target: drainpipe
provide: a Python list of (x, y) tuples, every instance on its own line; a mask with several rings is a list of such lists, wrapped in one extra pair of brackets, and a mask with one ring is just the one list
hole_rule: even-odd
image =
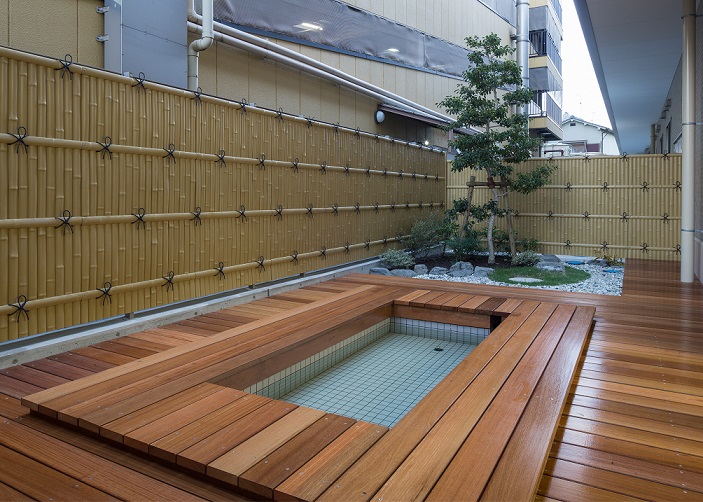
[(195, 91), (198, 89), (198, 66), (199, 52), (207, 50), (212, 44), (214, 40), (213, 11), (213, 0), (203, 0), (202, 10), (203, 8), (202, 25), (203, 29), (201, 38), (194, 41), (188, 46), (187, 75), (187, 81), (188, 89)]
[[(517, 29), (516, 38), (517, 62), (521, 68), (522, 86), (529, 89), (529, 48), (530, 44), (529, 37), (529, 0), (517, 0)], [(528, 111), (528, 106), (521, 106), (518, 113), (527, 115)]]
[[(290, 66), (326, 79), (377, 99), (391, 103), (404, 109), (448, 123), (454, 122), (452, 118), (393, 93), (304, 55), (259, 37), (218, 22), (214, 22), (214, 26), (217, 30), (216, 36), (218, 40), (230, 45), (238, 47), (278, 61)], [(197, 32), (200, 25), (203, 21), (203, 16), (198, 15), (194, 8), (194, 0), (191, 0), (188, 11), (189, 31)]]
[(655, 154), (656, 152), (656, 124), (651, 124), (650, 127), (650, 154)]
[(694, 200), (695, 196), (694, 177), (694, 170), (695, 152), (694, 148), (696, 119), (695, 114), (695, 89), (696, 55), (695, 50), (696, 28), (696, 0), (683, 0), (683, 42), (682, 65), (682, 133), (683, 144), (682, 155), (682, 193), (681, 230), (681, 254), (680, 277), (681, 282), (689, 283), (694, 281)]

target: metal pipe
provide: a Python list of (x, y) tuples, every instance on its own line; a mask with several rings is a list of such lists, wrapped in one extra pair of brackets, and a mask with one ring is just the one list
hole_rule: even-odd
[(681, 222), (681, 259), (680, 278), (681, 282), (689, 283), (694, 281), (694, 225), (695, 215), (694, 211), (695, 189), (694, 180), (695, 138), (696, 62), (695, 40), (696, 36), (696, 0), (683, 0), (683, 42), (682, 65), (682, 133), (683, 144), (682, 155), (682, 199)]
[[(517, 0), (516, 6), (517, 10), (517, 29), (516, 38), (517, 62), (521, 68), (522, 86), (529, 89), (529, 49), (530, 45), (529, 36), (529, 0)], [(527, 114), (528, 110), (527, 106), (521, 106), (519, 110), (519, 114)]]
[[(266, 53), (256, 52), (275, 60), (274, 54), (285, 56), (286, 60), (276, 59), (285, 64), (316, 75), (375, 98), (384, 101), (392, 102), (394, 105), (421, 115), (429, 116), (447, 123), (453, 122), (452, 118), (396, 94), (374, 85), (314, 59), (259, 37), (218, 22), (214, 22), (214, 28), (221, 34), (225, 36), (222, 40), (231, 45), (236, 45), (231, 41), (236, 40), (245, 43), (237, 46), (246, 50), (250, 50), (254, 47), (265, 49)], [(203, 17), (197, 14), (194, 8), (194, 0), (190, 0), (187, 20), (196, 25), (201, 25)], [(193, 31), (189, 23), (189, 31)]]
[[(196, 91), (198, 87), (198, 67), (199, 53), (208, 49), (212, 44), (214, 40), (214, 29), (213, 0), (203, 0), (203, 16), (201, 16), (202, 30), (202, 34), (201, 38), (194, 41), (188, 46), (187, 77), (187, 81), (188, 89)], [(194, 9), (194, 5), (192, 1), (190, 6)]]

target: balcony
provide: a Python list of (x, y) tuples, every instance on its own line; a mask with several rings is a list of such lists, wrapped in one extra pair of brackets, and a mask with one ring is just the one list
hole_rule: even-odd
[(550, 0), (550, 2), (554, 9), (558, 20), (561, 25), (562, 21), (562, 9), (561, 5), (560, 0)]
[(563, 133), (560, 125), (561, 121), (562, 112), (561, 108), (551, 96), (545, 92), (537, 92), (534, 99), (528, 106), (528, 113), (530, 120), (530, 129), (534, 134), (538, 135), (547, 141), (562, 139)]
[(529, 32), (530, 46), (530, 57), (536, 57), (547, 56), (553, 63), (560, 75), (562, 72), (562, 59), (558, 49), (551, 35), (545, 30), (537, 30)]

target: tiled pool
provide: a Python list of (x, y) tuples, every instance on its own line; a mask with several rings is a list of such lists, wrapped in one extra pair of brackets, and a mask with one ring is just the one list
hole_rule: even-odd
[(394, 425), (411, 409), (488, 335), (488, 329), (397, 318), (392, 317), (245, 390), (257, 394), (390, 427)]

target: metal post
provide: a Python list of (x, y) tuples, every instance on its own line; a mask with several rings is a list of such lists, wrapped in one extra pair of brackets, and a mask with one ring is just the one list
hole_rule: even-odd
[(696, 53), (695, 49), (696, 29), (696, 0), (683, 0), (683, 42), (682, 65), (682, 137), (683, 141), (682, 160), (682, 200), (681, 223), (681, 259), (680, 278), (681, 282), (694, 282), (694, 208), (695, 188), (694, 184), (695, 138), (695, 91)]

